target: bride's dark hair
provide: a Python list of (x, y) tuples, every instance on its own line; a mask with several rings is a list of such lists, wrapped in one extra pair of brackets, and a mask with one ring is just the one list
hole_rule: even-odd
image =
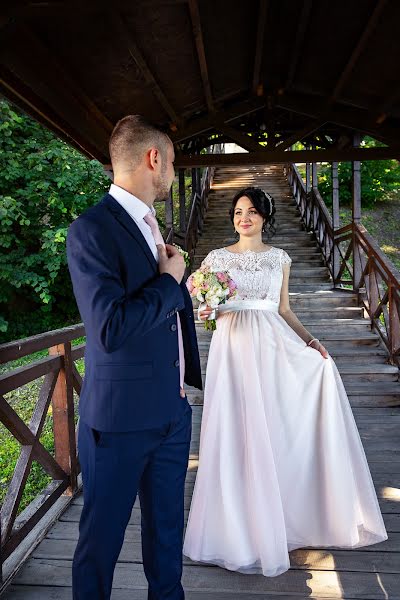
[(274, 200), (271, 195), (260, 188), (252, 187), (247, 187), (238, 192), (234, 197), (232, 201), (232, 205), (229, 213), (232, 224), (234, 223), (234, 213), (236, 205), (239, 199), (244, 196), (249, 198), (257, 212), (263, 217), (265, 225), (263, 227), (263, 232), (266, 232), (269, 238), (273, 236), (276, 232), (274, 215), (276, 211)]

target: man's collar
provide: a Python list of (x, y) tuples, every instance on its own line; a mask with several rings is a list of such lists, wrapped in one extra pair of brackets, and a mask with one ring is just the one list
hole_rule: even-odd
[(137, 221), (141, 221), (150, 210), (155, 216), (155, 211), (153, 207), (149, 207), (148, 205), (138, 198), (126, 190), (112, 183), (110, 187), (109, 193), (126, 211), (133, 218)]

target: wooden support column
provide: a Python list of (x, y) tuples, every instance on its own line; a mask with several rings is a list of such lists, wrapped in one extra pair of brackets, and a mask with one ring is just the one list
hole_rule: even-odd
[[(361, 163), (358, 159), (352, 162), (352, 212), (353, 234), (353, 289), (358, 292), (358, 290), (362, 267), (360, 257), (356, 245), (355, 226), (361, 223)], [(353, 147), (359, 147), (361, 138), (360, 134), (358, 132), (354, 134), (353, 143)]]
[(311, 190), (311, 163), (307, 162), (306, 165), (306, 193), (308, 194)]
[(192, 168), (192, 198), (194, 198), (195, 194), (198, 193), (198, 168)]
[(318, 187), (318, 166), (316, 162), (313, 162), (312, 164), (311, 162), (312, 181), (312, 189), (317, 189)]
[(53, 426), (54, 432), (55, 454), (56, 461), (61, 467), (70, 477), (70, 485), (65, 493), (70, 496), (77, 490), (77, 459), (75, 429), (74, 414), (73, 383), (73, 362), (71, 352), (71, 342), (64, 342), (66, 343), (49, 348), (49, 355), (58, 355), (63, 357), (63, 365), (59, 373), (52, 398)]
[[(166, 224), (167, 236), (169, 233), (171, 228), (173, 228), (173, 197), (172, 186), (168, 197), (166, 201), (165, 210), (165, 216)], [(170, 236), (168, 242), (170, 243), (174, 242), (173, 241), (173, 233), (171, 238)]]
[(338, 275), (340, 267), (340, 258), (339, 249), (335, 242), (335, 234), (336, 230), (340, 228), (339, 199), (339, 190), (338, 167), (338, 163), (333, 161), (331, 166), (332, 174), (332, 215), (333, 237), (333, 250), (332, 254), (334, 283), (336, 282)]
[(182, 233), (186, 231), (186, 207), (185, 184), (185, 169), (179, 169), (178, 173), (179, 187), (179, 216), (180, 222), (179, 228)]

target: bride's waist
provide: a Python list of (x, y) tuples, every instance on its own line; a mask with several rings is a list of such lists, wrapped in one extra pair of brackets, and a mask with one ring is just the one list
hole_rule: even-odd
[(267, 299), (245, 299), (241, 300), (232, 300), (218, 306), (219, 314), (226, 312), (236, 312), (246, 310), (262, 310), (274, 312), (279, 312), (279, 304)]

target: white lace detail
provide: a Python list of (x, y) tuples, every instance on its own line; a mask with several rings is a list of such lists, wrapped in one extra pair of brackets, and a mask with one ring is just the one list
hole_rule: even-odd
[(233, 253), (223, 248), (212, 250), (202, 262), (202, 266), (207, 266), (213, 271), (227, 271), (238, 287), (238, 294), (234, 300), (255, 299), (268, 299), (279, 304), (283, 276), (282, 265), (291, 263), (291, 258), (283, 249), (272, 247), (268, 250), (263, 252), (255, 252), (248, 250), (242, 253)]

